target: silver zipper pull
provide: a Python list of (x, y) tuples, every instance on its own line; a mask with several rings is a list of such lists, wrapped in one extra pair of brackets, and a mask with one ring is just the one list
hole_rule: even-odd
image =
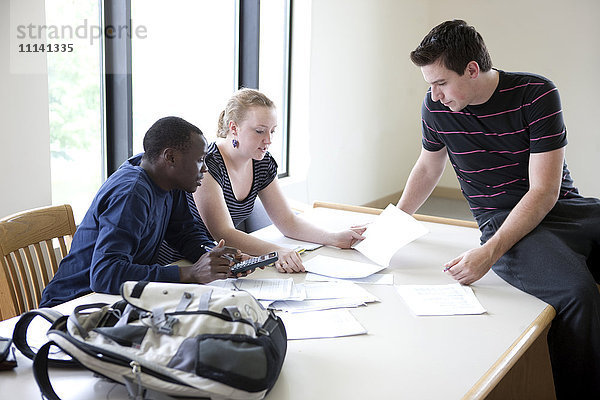
[(142, 385), (141, 378), (142, 369), (140, 364), (136, 361), (132, 361), (131, 360), (130, 365), (132, 368), (132, 373), (134, 376), (137, 384), (137, 388), (136, 392), (133, 396), (135, 400), (143, 400), (145, 396), (145, 391)]

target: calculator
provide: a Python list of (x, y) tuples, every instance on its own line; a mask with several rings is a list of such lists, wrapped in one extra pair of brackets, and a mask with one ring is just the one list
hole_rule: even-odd
[(272, 264), (273, 263), (278, 260), (278, 253), (275, 251), (260, 256), (251, 258), (237, 263), (233, 265), (230, 269), (231, 273), (235, 275), (260, 267)]

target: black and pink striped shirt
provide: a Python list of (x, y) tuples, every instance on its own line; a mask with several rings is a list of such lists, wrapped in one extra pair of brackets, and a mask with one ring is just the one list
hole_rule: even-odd
[[(546, 78), (534, 74), (499, 71), (499, 84), (492, 96), (486, 103), (479, 105), (470, 105), (459, 111), (452, 111), (439, 102), (433, 102), (428, 90), (422, 108), (423, 147), (429, 151), (438, 151), (446, 147), (450, 161), (455, 170), (463, 194), (467, 200), (474, 216), (479, 221), (483, 215), (490, 211), (502, 209), (512, 209), (529, 189), (528, 167), (530, 154), (555, 150), (567, 145), (566, 131), (559, 94), (554, 84)], [(567, 166), (564, 162), (560, 198), (581, 197), (574, 185)]]

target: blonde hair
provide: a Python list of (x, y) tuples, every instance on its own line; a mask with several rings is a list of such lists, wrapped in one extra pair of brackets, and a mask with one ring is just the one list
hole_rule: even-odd
[(244, 120), (248, 111), (252, 107), (259, 106), (271, 108), (275, 108), (274, 103), (264, 94), (254, 89), (242, 88), (234, 93), (228, 101), (225, 109), (221, 112), (218, 120), (217, 137), (226, 138), (229, 131), (229, 122), (232, 121), (239, 123)]

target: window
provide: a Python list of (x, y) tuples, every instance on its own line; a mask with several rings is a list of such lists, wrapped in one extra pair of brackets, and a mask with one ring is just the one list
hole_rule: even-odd
[[(143, 151), (142, 140), (148, 128), (159, 118), (169, 115), (177, 115), (198, 126), (211, 142), (216, 139), (217, 119), (227, 100), (240, 84), (237, 75), (239, 70), (238, 63), (249, 62), (239, 59), (238, 52), (240, 46), (238, 18), (246, 19), (246, 25), (252, 25), (260, 17), (259, 36), (259, 53), (245, 60), (259, 60), (259, 65), (244, 66), (245, 71), (258, 71), (259, 90), (263, 91), (275, 102), (278, 112), (278, 129), (270, 150), (278, 163), (280, 177), (288, 174), (287, 150), (288, 120), (289, 40), (290, 0), (239, 1), (231, 0), (177, 0), (167, 3), (157, 0), (131, 0), (131, 25), (143, 25), (148, 33), (146, 38), (132, 37), (132, 90), (133, 154)], [(242, 15), (239, 9), (243, 5), (248, 12)]]
[[(278, 111), (278, 128), (271, 151), (278, 161), (280, 176), (287, 174), (287, 108), (289, 71), (289, 36), (290, 0), (175, 0), (168, 2), (160, 0), (129, 0), (122, 2), (106, 2), (98, 0), (46, 0), (46, 25), (70, 28), (72, 33), (57, 40), (75, 46), (73, 53), (48, 53), (48, 75), (51, 140), (52, 195), (54, 204), (67, 203), (72, 204), (77, 222), (82, 219), (94, 195), (103, 181), (129, 155), (141, 152), (143, 135), (156, 119), (169, 115), (178, 115), (198, 126), (210, 140), (214, 140), (218, 116), (231, 94), (239, 87), (238, 73), (250, 63), (260, 87), (276, 104)], [(251, 37), (253, 57), (247, 62), (240, 61), (239, 18), (247, 24), (259, 25), (260, 41), (256, 46), (257, 34)], [(108, 42), (102, 35), (109, 26), (124, 27), (130, 22), (129, 36)], [(145, 35), (132, 34), (139, 27), (143, 27)], [(250, 13), (242, 15), (241, 6), (251, 9)]]
[(131, 10), (132, 24), (146, 26), (147, 38), (132, 37), (132, 99), (133, 121), (133, 153), (143, 152), (142, 139), (148, 128), (159, 118), (171, 115), (180, 116), (200, 128), (210, 142), (216, 139), (217, 119), (231, 93), (235, 90), (236, 62), (236, 0), (205, 1), (191, 0), (175, 0), (168, 2), (161, 0), (132, 0)]
[(104, 180), (104, 171), (102, 143), (101, 70), (100, 54), (101, 45), (99, 37), (100, 21), (100, 6), (98, 0), (46, 0), (46, 20), (48, 43), (61, 43), (73, 45), (74, 52), (47, 52), (51, 158), (52, 204), (71, 204), (77, 224), (81, 221), (99, 187)]
[[(130, 0), (132, 5), (116, 3), (120, 22), (112, 23), (112, 11), (103, 16), (103, 2), (99, 0), (46, 0), (46, 25), (62, 29), (58, 39), (52, 38), (52, 42), (72, 43), (75, 51), (68, 53), (48, 53), (49, 113), (50, 117), (52, 196), (54, 204), (67, 203), (72, 205), (77, 223), (82, 219), (94, 195), (106, 177), (106, 169), (110, 172), (123, 161), (125, 156), (143, 151), (142, 139), (148, 128), (159, 118), (169, 115), (178, 115), (198, 126), (212, 142), (215, 138), (217, 119), (228, 98), (238, 88), (239, 55), (239, 18), (250, 24), (259, 23), (259, 54), (251, 58), (251, 70), (257, 71), (258, 86), (277, 104), (279, 126), (270, 150), (278, 162), (280, 177), (288, 173), (287, 148), (287, 120), (288, 108), (290, 0), (175, 0), (168, 2), (160, 0)], [(118, 93), (119, 100), (126, 93), (132, 111), (122, 109), (122, 103), (116, 104), (108, 91), (115, 87), (107, 84), (107, 109), (103, 108), (103, 57), (111, 62), (104, 67), (107, 74), (111, 74), (114, 66), (130, 63), (130, 72), (119, 68), (119, 73), (129, 77), (131, 88)], [(129, 34), (131, 53), (117, 49), (108, 56), (102, 53), (108, 51), (101, 34), (109, 25), (121, 27), (131, 13), (131, 29), (142, 26), (146, 35)], [(119, 120), (117, 130), (108, 122), (106, 130), (118, 137), (116, 146), (114, 137), (109, 141), (103, 137), (103, 116), (116, 107), (130, 122)], [(239, 11), (242, 5), (254, 11), (244, 15)]]
[(274, 136), (270, 151), (279, 164), (279, 177), (288, 175), (288, 109), (290, 38), (290, 15), (291, 5), (289, 0), (260, 0), (260, 33), (259, 56), (259, 89), (275, 102), (277, 109), (278, 127)]

